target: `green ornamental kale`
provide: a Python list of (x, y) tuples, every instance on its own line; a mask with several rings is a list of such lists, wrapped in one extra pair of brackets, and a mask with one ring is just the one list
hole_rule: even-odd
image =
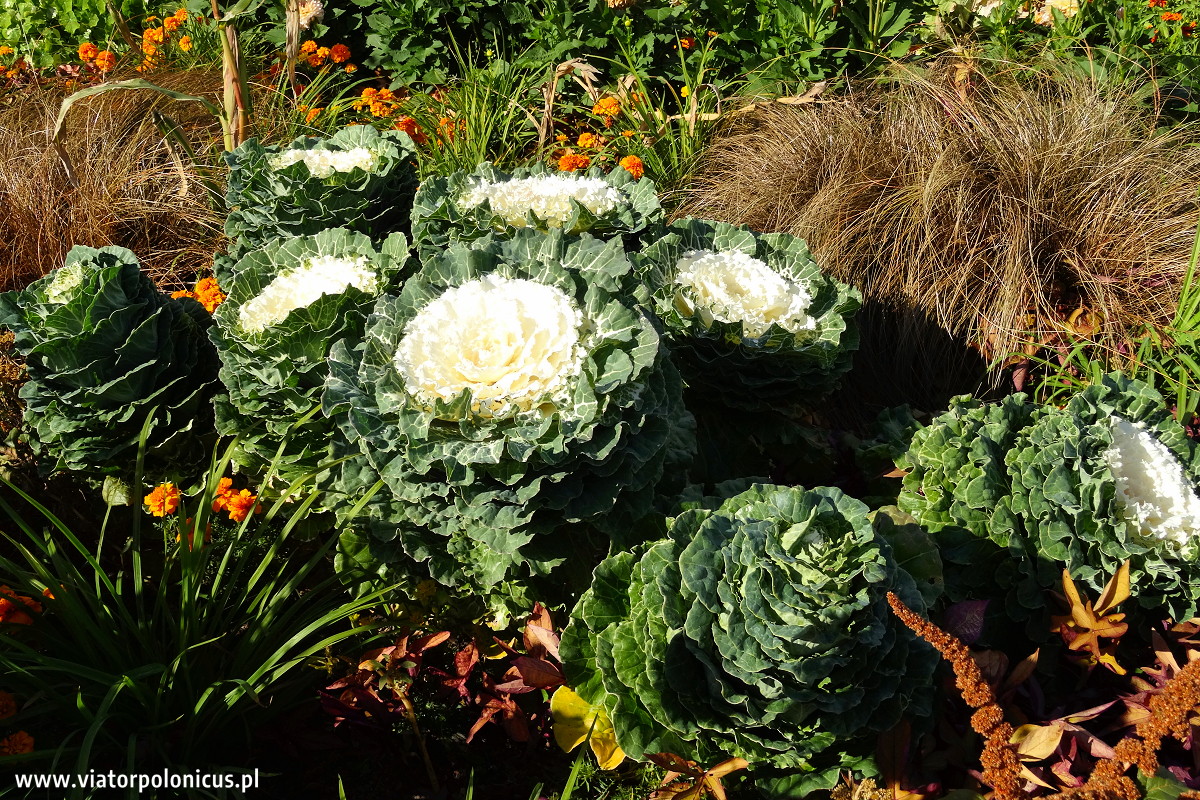
[(713, 508), (687, 509), (671, 522), (669, 538), (608, 558), (596, 569), (591, 588), (581, 598), (562, 637), (561, 652), (568, 682), (586, 701), (603, 707), (613, 722), (618, 743), (632, 759), (666, 750), (707, 765), (731, 755), (745, 758), (753, 767), (795, 772), (804, 790), (832, 787), (841, 769), (854, 766), (874, 747), (874, 735), (895, 725), (905, 712), (928, 713), (936, 651), (912, 635), (891, 613), (885, 595), (891, 590), (914, 608), (925, 608), (913, 579), (896, 565), (889, 543), (873, 529), (866, 506), (833, 488), (804, 489), (757, 484)]
[(518, 168), (511, 173), (501, 172), (485, 161), (472, 174), (462, 171), (424, 181), (415, 194), (412, 216), (413, 242), (422, 253), (436, 252), (454, 241), (469, 242), (491, 233), (508, 233), (525, 228), (546, 231), (554, 229), (577, 235), (583, 232), (606, 239), (625, 234), (635, 234), (663, 218), (654, 183), (649, 178), (635, 179), (622, 167), (606, 173), (595, 167), (584, 173), (558, 173), (543, 163)]
[(744, 227), (689, 218), (680, 220), (655, 233), (652, 243), (632, 257), (650, 294), (649, 301), (666, 327), (672, 356), (680, 366), (686, 385), (723, 404), (754, 411), (784, 402), (811, 405), (834, 389), (840, 376), (848, 370), (859, 339), (852, 315), (860, 306), (860, 294), (853, 288), (823, 276), (803, 240), (784, 234), (757, 234)]
[[(1200, 502), (1194, 486), (1200, 477), (1200, 452), (1171, 414), (1160, 395), (1147, 384), (1113, 372), (1073, 396), (1063, 408), (1035, 406), (1016, 394), (996, 407), (962, 401), (920, 433), (899, 465), (909, 470), (898, 504), (938, 537), (966, 554), (974, 543), (1001, 551), (1020, 572), (1019, 579), (979, 588), (1001, 596), (1009, 584), (1016, 584), (1007, 594), (1008, 611), (1019, 619), (1044, 606), (1047, 591), (1059, 587), (1063, 568), (1098, 594), (1123, 562), (1129, 559), (1132, 594), (1144, 608), (1166, 608), (1175, 620), (1196, 616), (1200, 599)], [(979, 566), (978, 562), (943, 551), (949, 560)]]
[(187, 465), (200, 436), (212, 431), (211, 398), (217, 388), (217, 356), (205, 333), (212, 320), (200, 304), (190, 299), (177, 300), (161, 293), (142, 271), (134, 254), (122, 247), (91, 248), (77, 245), (68, 252), (64, 265), (22, 290), (0, 294), (0, 326), (13, 330), (16, 349), (25, 357), (29, 379), (19, 393), (26, 403), (25, 420), (33, 432), (31, 443), (45, 470), (71, 470), (96, 476), (128, 474), (133, 468), (141, 432), (149, 420), (146, 453), (148, 469), (160, 470)]
[[(366, 461), (335, 481), (350, 504), (363, 495), (375, 474), (387, 487), (366, 509), (376, 520), (367, 526), (382, 546), (348, 558), (361, 565), (402, 552), (446, 585), (471, 587), (487, 595), (505, 580), (546, 573), (570, 554), (583, 561), (589, 549), (607, 550), (609, 536), (619, 536), (649, 511), (667, 461), (685, 462), (694, 448), (691, 419), (681, 404), (682, 385), (661, 344), (654, 324), (619, 288), (631, 269), (620, 243), (529, 230), (508, 239), (453, 245), (406, 282), (399, 296), (379, 297), (359, 347), (343, 341), (332, 347), (324, 407)], [(589, 528), (604, 532), (600, 539), (589, 538)]]
[(343, 227), (381, 239), (389, 233), (407, 230), (417, 178), (413, 162), (417, 147), (403, 131), (380, 132), (369, 125), (345, 127), (328, 138), (300, 137), (286, 146), (264, 145), (252, 138), (224, 157), (230, 168), (226, 192), (227, 207), (231, 209), (224, 228), (231, 241), (230, 254), (217, 259), (217, 278), (222, 286), (228, 286), (239, 257), (273, 239), (317, 234), (325, 229)]
[(357, 344), (376, 297), (398, 283), (408, 262), (408, 245), (402, 234), (393, 234), (377, 247), (367, 235), (331, 228), (316, 235), (272, 242), (247, 254), (236, 264), (236, 277), (225, 301), (214, 313), (215, 325), (209, 332), (223, 363), (219, 374), (228, 393), (216, 399), (216, 422), (219, 433), (240, 436), (233, 458), (243, 470), (262, 474), (274, 461), (279, 477), (288, 482), (312, 471), (329, 458), (336, 425), (317, 411), (329, 371), (327, 356), (332, 345), (343, 338)]

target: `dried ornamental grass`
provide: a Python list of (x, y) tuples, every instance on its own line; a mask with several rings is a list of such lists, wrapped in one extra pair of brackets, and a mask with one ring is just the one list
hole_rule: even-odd
[(775, 105), (731, 119), (715, 139), (679, 216), (696, 216), (801, 236), (836, 279), (859, 286), (868, 305), (879, 304), (983, 345), (988, 358), (1017, 349), (1030, 326), (1053, 332), (1078, 307), (1094, 313), (1102, 322), (1101, 336), (1116, 340), (1131, 323), (1169, 321), (1200, 216), (1195, 177), (1200, 171), (1200, 135), (1194, 125), (1156, 131), (1156, 119), (1134, 94), (1049, 68), (1016, 81), (1015, 71), (984, 76), (970, 62), (936, 64), (927, 74), (899, 74), (891, 85), (851, 93), (829, 102), (799, 106)]
[[(75, 166), (80, 186), (71, 189), (48, 141), (65, 91), (60, 87), (23, 89), (0, 108), (0, 203), (5, 211), (0, 216), (0, 291), (19, 289), (62, 264), (67, 251), (76, 244), (99, 247), (115, 244), (135, 251), (156, 283), (168, 289), (182, 289), (188, 278), (210, 264), (222, 226), (195, 171), (171, 154), (149, 113), (156, 108), (183, 126), (203, 160), (205, 147), (220, 140), (216, 120), (197, 104), (172, 101), (153, 91), (111, 92), (79, 102), (68, 116), (67, 151)], [(180, 92), (217, 97), (221, 76), (194, 70), (156, 73), (154, 81)]]

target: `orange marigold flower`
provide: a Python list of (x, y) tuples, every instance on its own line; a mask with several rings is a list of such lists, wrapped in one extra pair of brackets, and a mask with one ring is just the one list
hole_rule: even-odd
[(1166, 8), (1168, 4), (1168, 0), (1148, 0), (1147, 5), (1148, 8)]
[(351, 50), (345, 45), (339, 43), (330, 48), (330, 59), (335, 63), (343, 63), (348, 61), (351, 56)]
[(41, 613), (43, 609), (42, 605), (28, 596), (20, 595), (7, 586), (0, 586), (0, 623), (31, 625), (33, 620), (29, 613)]
[(1174, 22), (1182, 20), (1182, 14), (1174, 12), (1168, 12), (1161, 14), (1161, 19), (1166, 22)]
[(405, 116), (395, 122), (394, 127), (409, 135), (417, 145), (423, 145), (427, 143), (428, 139), (415, 119), (409, 116)]
[(594, 134), (589, 132), (585, 132), (580, 134), (577, 140), (577, 145), (580, 147), (590, 148), (599, 146), (599, 138)]
[(24, 731), (19, 731), (0, 740), (0, 755), (19, 755), (33, 752), (34, 748), (34, 740), (32, 736)]
[(78, 49), (78, 55), (80, 59), (85, 62), (90, 62), (94, 60), (99, 53), (99, 48), (94, 44), (90, 42), (83, 42)]
[(567, 142), (569, 137), (565, 134), (557, 134), (556, 137), (556, 141), (562, 143)]
[(106, 72), (110, 71), (115, 67), (116, 61), (116, 56), (110, 51), (104, 50), (99, 52), (95, 58), (94, 63), (95, 67), (102, 72)]
[(163, 43), (165, 36), (165, 30), (161, 27), (155, 28), (148, 28), (143, 31), (143, 41), (149, 41), (158, 44)]
[(0, 46), (0, 57), (5, 57), (14, 53), (14, 51), (12, 47), (6, 45), (4, 46)]
[(307, 40), (300, 45), (299, 52), (300, 54), (305, 55), (311, 54), (317, 51), (318, 47), (317, 43), (313, 40)]
[(224, 510), (227, 505), (228, 498), (236, 493), (232, 490), (232, 479), (228, 477), (222, 477), (219, 481), (214, 497), (212, 508), (212, 512), (218, 512)]
[(619, 160), (619, 166), (623, 168), (630, 173), (633, 178), (638, 179), (642, 178), (644, 174), (644, 165), (641, 159), (635, 155), (628, 155)]
[(343, 68), (345, 73), (350, 74), (356, 72), (358, 68), (356, 64), (350, 63)]
[(178, 508), (180, 497), (180, 493), (173, 483), (168, 482), (157, 486), (152, 492), (144, 497), (144, 502), (153, 516), (162, 517), (174, 513)]
[[(182, 541), (185, 536), (187, 538), (188, 548), (191, 551), (194, 538), (194, 519), (188, 518), (185, 523), (181, 532), (176, 535), (176, 542), (178, 543)], [(203, 543), (211, 543), (212, 533), (211, 521), (207, 521)]]
[(148, 40), (143, 40), (141, 44), (141, 50), (146, 57), (145, 61), (148, 63), (153, 56), (157, 54), (158, 48), (156, 44)]
[(184, 35), (179, 40), (177, 44), (178, 48), (184, 52), (189, 52), (192, 48), (193, 44), (190, 36)]
[(177, 299), (188, 298), (197, 299), (195, 293), (191, 291), (185, 290), (180, 290), (172, 293), (171, 296), (173, 299)]
[(708, 30), (707, 32), (707, 36), (712, 37), (716, 37), (718, 34), (718, 32), (713, 30)]
[(681, 47), (685, 49), (690, 49), (696, 45), (696, 39), (693, 37), (682, 37), (679, 41)]
[(607, 96), (599, 99), (593, 107), (592, 112), (598, 116), (612, 117), (617, 115), (620, 111), (620, 104), (616, 97)]
[(210, 313), (214, 312), (219, 305), (227, 298), (220, 288), (215, 277), (205, 277), (197, 281), (194, 288), (194, 296), (205, 308)]
[(176, 17), (173, 16), (164, 18), (163, 23), (163, 30), (168, 34), (178, 30), (181, 26), (183, 22)]
[(17, 711), (17, 705), (15, 697), (11, 693), (4, 691), (0, 691), (0, 720), (6, 719), (15, 715)]
[(621, 132), (622, 136), (626, 138), (631, 138), (635, 135), (635, 131), (631, 130), (625, 130)]
[(260, 513), (263, 507), (257, 501), (257, 496), (244, 489), (236, 494), (230, 494), (225, 501), (225, 509), (228, 513), (231, 520), (239, 523), (245, 520), (250, 513)]
[(564, 171), (571, 172), (587, 168), (591, 164), (589, 156), (568, 152), (560, 157), (558, 164), (559, 171)]
[(181, 7), (175, 11), (172, 17), (177, 20), (181, 23), (185, 23), (188, 18), (188, 12), (186, 7)]
[(324, 107), (310, 108), (305, 117), (305, 123), (310, 124), (325, 110)]

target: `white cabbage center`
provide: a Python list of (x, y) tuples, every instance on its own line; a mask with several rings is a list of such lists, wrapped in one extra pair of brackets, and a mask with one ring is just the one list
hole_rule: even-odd
[(46, 297), (49, 302), (59, 304), (67, 302), (71, 294), (83, 281), (85, 274), (82, 264), (76, 263), (59, 269), (46, 289)]
[(313, 149), (289, 149), (268, 158), (272, 169), (279, 170), (301, 161), (305, 163), (311, 175), (316, 178), (325, 179), (337, 173), (349, 172), (356, 168), (371, 172), (379, 165), (379, 155), (373, 151), (362, 147), (345, 150)]
[(352, 286), (366, 293), (375, 294), (379, 289), (379, 277), (369, 266), (367, 257), (341, 258), (326, 255), (315, 257), (303, 263), (301, 267), (276, 277), (256, 296), (242, 306), (239, 311), (239, 322), (245, 331), (255, 333), (282, 322), (290, 312), (298, 308), (306, 307), (324, 295), (341, 294)]
[(1117, 501), (1127, 522), (1134, 526), (1143, 541), (1166, 544), (1175, 550), (1191, 549), (1200, 533), (1200, 501), (1174, 454), (1141, 425), (1116, 417), (1112, 427), (1112, 444), (1103, 455), (1115, 479)]
[(489, 275), (449, 289), (428, 304), (409, 322), (393, 360), (410, 394), (429, 407), (437, 400), (450, 401), (468, 388), (473, 400), (473, 411), (483, 416), (496, 416), (509, 406), (524, 412), (561, 399), (582, 368), (583, 349), (580, 343), (583, 315), (568, 295), (558, 288), (528, 280)]
[(602, 179), (565, 175), (543, 175), (498, 182), (479, 181), (468, 188), (459, 199), (459, 205), (464, 208), (473, 208), (487, 201), (492, 211), (503, 218), (508, 226), (525, 227), (527, 214), (532, 212), (552, 227), (562, 227), (571, 216), (573, 207), (571, 201), (575, 200), (584, 206), (595, 216), (599, 217), (612, 212), (625, 200), (623, 194)]
[(742, 252), (717, 252), (709, 250), (686, 251), (678, 261), (675, 282), (682, 289), (676, 296), (676, 305), (687, 317), (698, 311), (705, 325), (710, 325), (713, 319), (728, 323), (742, 322), (745, 336), (753, 338), (763, 336), (774, 323), (793, 333), (815, 329), (816, 320), (807, 313), (812, 299), (807, 287), (778, 274), (762, 261)]

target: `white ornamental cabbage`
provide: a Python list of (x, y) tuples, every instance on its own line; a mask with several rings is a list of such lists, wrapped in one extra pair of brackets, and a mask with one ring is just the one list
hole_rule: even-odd
[(327, 354), (337, 340), (361, 341), (366, 318), (378, 294), (399, 283), (408, 265), (408, 242), (402, 234), (393, 234), (378, 244), (364, 234), (333, 228), (310, 237), (295, 237), (256, 248), (237, 262), (237, 278), (229, 288), (229, 295), (212, 316), (216, 324), (210, 333), (222, 361), (220, 376), (226, 391), (215, 402), (217, 430), (223, 435), (238, 436), (232, 457), (241, 472), (261, 475), (274, 461), (278, 475), (285, 483), (312, 472), (328, 459), (337, 427), (329, 420), (313, 413), (329, 373)]
[(426, 305), (409, 324), (397, 350), (394, 362), (410, 393), (431, 407), (436, 400), (450, 401), (469, 389), (475, 413), (493, 417), (509, 407), (526, 412), (548, 400), (557, 405), (564, 401), (563, 393), (581, 370), (584, 351), (580, 343), (583, 316), (572, 300), (560, 288), (528, 280), (489, 275), (450, 289)]
[(243, 330), (250, 333), (257, 333), (281, 322), (295, 309), (307, 307), (322, 296), (341, 294), (350, 286), (368, 294), (376, 294), (379, 280), (378, 276), (369, 266), (368, 259), (361, 256), (350, 258), (322, 255), (311, 258), (298, 267), (276, 277), (256, 296), (239, 309), (239, 321)]
[(1195, 536), (1200, 530), (1200, 503), (1192, 488), (1200, 478), (1200, 453), (1152, 385), (1111, 372), (1071, 397), (1063, 408), (1036, 404), (1022, 394), (1010, 396), (998, 405), (959, 400), (943, 415), (915, 434), (909, 451), (896, 463), (907, 472), (897, 504), (937, 537), (945, 560), (974, 568), (971, 583), (946, 587), (951, 598), (1004, 598), (1007, 612), (1016, 619), (1032, 619), (1031, 629), (1041, 627), (1047, 595), (1061, 586), (1063, 568), (1098, 595), (1126, 560), (1132, 594), (1139, 605), (1178, 620), (1192, 618), (1200, 609), (1200, 564), (1196, 560)]
[(763, 336), (774, 323), (793, 333), (814, 330), (817, 321), (807, 313), (812, 297), (806, 286), (773, 270), (763, 261), (741, 251), (688, 250), (678, 259), (675, 283), (681, 288), (675, 299), (685, 314), (694, 309), (725, 323), (742, 322), (745, 336), (756, 338)]
[(459, 171), (447, 176), (427, 179), (418, 188), (413, 202), (412, 229), (414, 243), (422, 253), (436, 254), (455, 241), (469, 242), (490, 234), (508, 234), (530, 227), (541, 231), (560, 230), (573, 235), (586, 232), (604, 240), (621, 234), (631, 244), (634, 235), (663, 218), (654, 183), (647, 178), (635, 179), (623, 167), (604, 173), (595, 167), (583, 174), (554, 172), (544, 163), (503, 173), (486, 162), (472, 172)]
[(347, 150), (315, 149), (288, 149), (270, 157), (269, 162), (274, 169), (280, 170), (299, 162), (304, 163), (313, 177), (323, 179), (331, 177), (337, 173), (347, 173), (359, 168), (370, 173), (381, 163), (380, 154), (367, 148), (358, 147)]
[(594, 216), (601, 217), (614, 211), (624, 200), (622, 193), (601, 178), (569, 175), (539, 175), (494, 182), (480, 178), (472, 182), (458, 201), (462, 208), (473, 208), (488, 202), (494, 213), (502, 217), (508, 226), (525, 228), (530, 212), (551, 227), (562, 227), (570, 221), (574, 211), (573, 200), (583, 205)]
[(1114, 477), (1117, 500), (1126, 520), (1147, 543), (1160, 543), (1181, 553), (1191, 553), (1200, 534), (1200, 502), (1178, 459), (1142, 425), (1117, 417), (1112, 424), (1112, 444), (1103, 454)]
[(632, 255), (645, 298), (665, 325), (673, 360), (678, 364), (687, 385), (722, 407), (735, 407), (755, 414), (793, 404), (813, 404), (831, 391), (850, 364), (859, 339), (852, 318), (860, 303), (858, 291), (824, 276), (802, 239), (780, 233), (762, 234), (726, 223), (684, 218), (654, 232), (654, 242)]
[[(522, 596), (524, 589), (563, 562), (577, 566), (625, 544), (665, 483), (676, 480), (695, 455), (694, 421), (682, 405), (682, 384), (662, 345), (656, 322), (621, 287), (632, 270), (622, 242), (522, 228), (508, 237), (453, 244), (406, 280), (399, 296), (380, 295), (368, 320), (362, 345), (342, 341), (331, 349), (323, 409), (340, 427), (351, 450), (330, 490), (344, 497), (344, 508), (370, 503), (342, 532), (340, 570), (359, 569), (376, 580), (429, 577), (495, 603)], [(561, 581), (538, 586), (539, 598), (563, 590)]]

